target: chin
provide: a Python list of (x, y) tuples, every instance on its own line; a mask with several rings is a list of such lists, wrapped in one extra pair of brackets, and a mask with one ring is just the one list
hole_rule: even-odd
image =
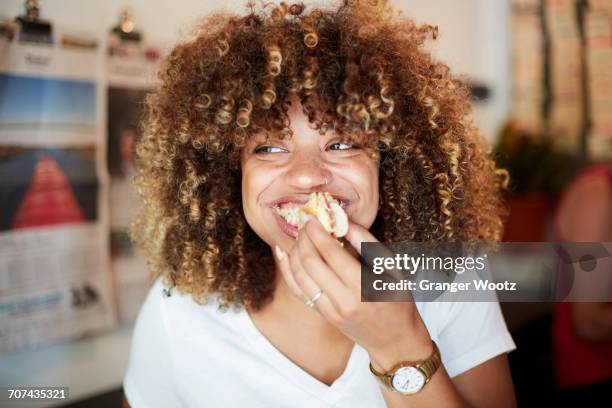
[(277, 224), (274, 218), (268, 214), (263, 214), (257, 217), (258, 223), (251, 223), (247, 221), (249, 225), (258, 237), (274, 250), (275, 245), (279, 245), (283, 250), (287, 251), (291, 249), (295, 243), (295, 239), (283, 232)]

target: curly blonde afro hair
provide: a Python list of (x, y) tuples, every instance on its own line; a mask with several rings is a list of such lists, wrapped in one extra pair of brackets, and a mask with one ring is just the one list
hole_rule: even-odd
[(495, 167), (487, 144), (467, 117), (470, 108), (468, 87), (452, 76), (447, 66), (434, 60), (424, 48), (426, 40), (437, 37), (437, 27), (417, 25), (383, 1), (345, 1), (336, 8), (307, 10), (303, 4), (248, 5), (246, 16), (217, 12), (203, 20), (194, 39), (176, 46), (164, 62), (159, 72), (160, 86), (147, 97), (148, 112), (142, 137), (137, 144), (138, 175), (134, 178), (144, 204), (132, 225), (131, 235), (137, 246), (147, 254), (151, 271), (164, 277), (164, 282), (203, 304), (212, 292), (219, 295), (219, 308), (249, 306), (257, 311), (271, 299), (277, 276), (270, 248), (249, 227), (242, 211), (240, 153), (251, 135), (264, 131), (291, 138), (286, 103), (293, 97), (298, 97), (310, 122), (322, 133), (331, 131), (374, 148), (379, 161), (380, 209), (370, 231), (381, 241), (454, 242), (495, 242), (501, 240), (503, 208), (500, 193), (507, 182), (507, 173)]

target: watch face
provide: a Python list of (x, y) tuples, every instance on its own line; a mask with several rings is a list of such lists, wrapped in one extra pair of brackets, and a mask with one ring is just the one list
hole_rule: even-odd
[(391, 381), (394, 388), (401, 393), (408, 394), (413, 394), (419, 391), (424, 386), (426, 378), (422, 371), (412, 366), (404, 367), (397, 370), (393, 376)]

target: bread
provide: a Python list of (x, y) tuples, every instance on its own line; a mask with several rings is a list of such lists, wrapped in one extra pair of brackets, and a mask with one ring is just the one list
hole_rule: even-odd
[(348, 218), (339, 202), (334, 199), (328, 192), (315, 192), (310, 194), (308, 202), (302, 206), (297, 208), (281, 208), (277, 209), (280, 215), (288, 222), (298, 227), (298, 229), (302, 228), (311, 217), (316, 217), (323, 226), (326, 231), (338, 238), (343, 237), (348, 231)]

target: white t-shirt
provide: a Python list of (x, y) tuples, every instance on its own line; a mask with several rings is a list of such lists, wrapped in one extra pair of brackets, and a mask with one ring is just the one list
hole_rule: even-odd
[[(159, 278), (150, 291), (141, 309), (135, 325), (128, 368), (124, 381), (124, 391), (132, 408), (157, 407), (163, 408), (184, 407), (280, 407), (301, 408), (334, 407), (367, 408), (386, 407), (379, 385), (369, 370), (369, 355), (361, 346), (355, 345), (344, 373), (329, 387), (310, 375), (275, 348), (257, 328), (244, 308), (239, 312), (230, 309), (224, 313), (217, 311), (216, 295), (205, 305), (199, 305), (188, 295), (180, 295), (176, 289), (168, 299), (162, 292), (163, 287)], [(509, 333), (497, 302), (416, 302), (417, 307), (433, 340), (438, 344), (444, 365), (451, 378), (493, 357), (516, 348)]]

